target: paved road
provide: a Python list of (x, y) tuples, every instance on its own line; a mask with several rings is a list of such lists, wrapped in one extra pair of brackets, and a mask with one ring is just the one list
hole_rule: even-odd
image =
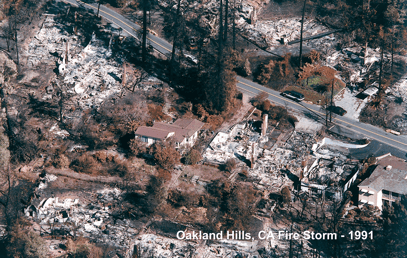
[[(363, 135), (367, 138), (383, 143), (400, 150), (401, 151), (407, 152), (407, 136), (397, 136), (386, 132), (382, 129), (344, 117), (335, 117), (333, 120), (334, 125), (354, 132), (355, 133)], [(263, 90), (269, 93), (269, 100), (277, 104), (285, 105), (289, 108), (294, 109), (308, 116), (318, 117), (321, 122), (326, 113), (318, 106), (306, 103), (299, 103), (287, 99), (280, 96), (278, 92), (262, 86), (244, 78), (237, 76), (237, 87), (248, 94), (255, 95)], [(134, 37), (138, 39), (140, 34), (141, 27), (128, 19), (108, 8), (101, 5), (100, 8), (100, 15), (115, 24)], [(148, 38), (151, 44), (155, 49), (164, 54), (170, 54), (172, 47), (170, 43), (149, 33)], [(92, 10), (96, 13), (97, 8), (97, 4), (89, 4), (76, 0), (62, 0), (68, 3), (75, 5), (80, 5), (85, 8)]]

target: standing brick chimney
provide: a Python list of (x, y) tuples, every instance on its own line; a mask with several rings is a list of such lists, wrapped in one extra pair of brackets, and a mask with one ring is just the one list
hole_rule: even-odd
[(264, 114), (263, 117), (263, 119), (261, 131), (261, 136), (265, 136), (267, 131), (268, 123), (268, 114)]

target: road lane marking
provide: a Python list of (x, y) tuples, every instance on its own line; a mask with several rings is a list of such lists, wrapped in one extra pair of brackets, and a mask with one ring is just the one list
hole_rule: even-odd
[[(388, 136), (381, 135), (353, 124), (345, 121), (338, 118), (333, 118), (341, 122), (357, 128), (363, 131), (365, 131), (388, 140), (407, 146), (407, 144), (387, 137)], [(279, 99), (290, 103), (301, 107), (309, 109), (316, 113), (322, 115), (326, 115), (318, 111), (314, 110), (313, 110), (297, 103), (292, 101), (285, 98), (283, 98), (272, 93), (267, 92), (268, 94), (273, 96)], [(134, 27), (130, 25), (116, 17), (102, 10), (99, 10), (99, 11), (108, 15), (119, 21), (124, 24), (133, 29)], [(248, 84), (242, 81), (237, 81), (242, 84), (257, 90), (260, 91), (265, 91), (261, 89)], [(149, 37), (149, 40), (155, 43), (156, 44), (169, 52), (171, 52), (172, 51), (168, 49), (160, 44)], [(90, 7), (94, 9), (98, 9), (97, 8), (93, 6), (83, 2), (79, 0), (77, 0), (77, 1)], [(400, 149), (399, 147), (396, 147), (386, 142), (383, 143), (385, 143), (393, 147)], [(362, 133), (351, 128), (348, 128), (351, 130), (358, 133)], [(134, 35), (123, 28), (124, 30), (134, 37), (136, 37)], [(122, 27), (113, 21), (111, 21), (115, 24), (120, 27)], [(372, 137), (374, 139), (381, 142), (384, 142), (382, 141)], [(333, 123), (339, 126), (341, 126), (340, 125), (334, 122), (331, 123)], [(245, 90), (250, 92), (252, 91), (247, 90)], [(238, 87), (242, 89), (244, 88)], [(257, 93), (251, 92), (255, 94)]]
[[(347, 122), (336, 118), (337, 120), (347, 124), (353, 126), (362, 130), (370, 133), (397, 143), (407, 146), (407, 144), (398, 141), (376, 133), (360, 127)], [(380, 140), (374, 137), (370, 136), (373, 139), (386, 144), (393, 147), (397, 149), (400, 149), (404, 151), (407, 151), (407, 150), (404, 149), (400, 147), (395, 146), (389, 143), (382, 140)], [(361, 132), (349, 127), (348, 128), (348, 129), (356, 133), (358, 133), (360, 134)], [(255, 94), (257, 94), (256, 93), (247, 89), (237, 86), (239, 88), (252, 93)], [(338, 126), (342, 126), (341, 125), (335, 122), (331, 122), (334, 124)], [(314, 112), (318, 113), (324, 115), (324, 114), (317, 111)], [(299, 106), (302, 106), (297, 103), (293, 103)], [(270, 95), (275, 96), (274, 94), (270, 94), (269, 92)], [(256, 89), (259, 90), (258, 88), (252, 87)], [(241, 83), (244, 84), (246, 83)], [(249, 86), (251, 87), (250, 85), (247, 86)]]
[[(123, 21), (116, 17), (100, 9), (99, 12), (105, 13), (106, 14), (121, 22), (122, 23), (131, 28), (134, 30), (135, 28), (131, 25), (128, 24), (124, 21)], [(156, 44), (169, 52), (171, 52), (172, 51), (154, 40), (150, 37), (148, 37), (148, 39)], [(77, 0), (77, 1), (90, 7), (96, 10), (97, 10), (97, 8), (93, 6), (83, 2), (79, 0)], [(125, 29), (123, 28), (124, 30), (134, 37), (138, 38), (132, 34)], [(123, 27), (116, 23), (112, 21), (114, 23), (120, 27)], [(109, 18), (104, 17), (107, 19)]]

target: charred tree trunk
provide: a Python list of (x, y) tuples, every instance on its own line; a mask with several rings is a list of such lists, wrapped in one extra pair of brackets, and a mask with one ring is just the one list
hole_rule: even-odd
[(7, 100), (5, 95), (8, 93), (5, 93), (3, 89), (0, 88), (1, 105), (5, 108), (6, 119), (7, 129), (7, 134), (10, 140), (13, 136), (13, 129), (11, 123), (11, 118), (8, 111), (8, 105)]
[(175, 58), (176, 47), (178, 39), (178, 25), (180, 10), (180, 0), (178, 0), (177, 3), (177, 9), (176, 13), (175, 26), (174, 30), (175, 30), (174, 34), (172, 50), (171, 54), (171, 58), (169, 66), (169, 78), (171, 83), (173, 80), (173, 69)]
[(391, 76), (393, 76), (393, 72), (394, 56), (394, 51), (395, 35), (394, 30), (395, 30), (393, 26), (392, 33), (391, 49), (391, 66), (390, 73), (391, 71)]
[(101, 5), (100, 1), (98, 2), (97, 15), (95, 16), (99, 17), (99, 15), (100, 5)]
[(383, 92), (382, 85), (383, 69), (383, 64), (384, 48), (384, 43), (383, 46), (381, 48), (380, 66), (379, 79), (379, 89), (378, 93), (380, 93), (377, 95), (381, 96), (382, 90)]
[(219, 28), (218, 51), (218, 64), (219, 72), (220, 72), (222, 64), (223, 56), (223, 4), (222, 0), (220, 0), (220, 4), (219, 21)]
[(18, 43), (17, 25), (17, 20), (15, 16), (14, 22), (15, 28), (14, 27), (15, 37), (15, 42), (16, 52), (17, 62), (17, 66), (19, 66), (19, 58)]
[(198, 74), (200, 73), (201, 69), (202, 56), (203, 40), (201, 35), (199, 42), (198, 49), (199, 47), (198, 52)]
[(63, 90), (60, 90), (60, 96), (59, 105), (59, 109), (60, 123), (62, 124), (64, 123), (63, 118), (63, 111), (64, 95)]
[[(334, 78), (332, 82), (331, 97), (331, 101), (330, 106), (332, 107), (333, 105), (333, 101), (334, 85), (335, 80)], [(329, 121), (332, 122), (332, 109), (330, 111), (330, 116)]]
[(304, 2), (302, 14), (301, 24), (300, 41), (300, 45), (299, 62), (299, 66), (301, 69), (302, 65), (302, 53), (303, 37), (303, 27), (305, 15), (306, 0), (304, 0)]
[(235, 21), (236, 11), (236, 0), (234, 0), (233, 7), (233, 19), (232, 32), (233, 48), (235, 51), (236, 49), (236, 25)]
[(142, 62), (144, 63), (146, 62), (146, 58), (147, 52), (146, 54), (147, 48), (146, 46), (147, 42), (147, 37), (146, 39), (147, 33), (147, 1), (149, 0), (143, 0), (143, 22), (142, 39)]
[(225, 18), (224, 33), (224, 44), (227, 45), (227, 41), (228, 25), (228, 14), (229, 4), (229, 0), (225, 0), (225, 16), (224, 20)]

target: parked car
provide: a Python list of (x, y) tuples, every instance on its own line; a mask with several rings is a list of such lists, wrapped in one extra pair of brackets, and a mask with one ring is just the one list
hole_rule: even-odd
[(184, 55), (188, 61), (189, 61), (195, 64), (198, 64), (198, 60), (195, 56), (188, 54), (184, 54)]
[(289, 98), (296, 101), (300, 101), (304, 100), (304, 95), (298, 92), (294, 91), (285, 91), (280, 94), (283, 96)]
[(342, 116), (348, 112), (342, 108), (338, 106), (329, 106), (327, 109), (327, 110), (339, 115)]

